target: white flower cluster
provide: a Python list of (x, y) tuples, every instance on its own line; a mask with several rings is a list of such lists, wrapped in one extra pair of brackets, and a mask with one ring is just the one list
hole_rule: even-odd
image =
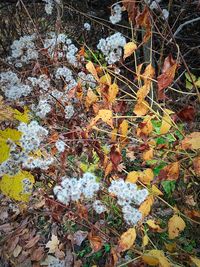
[(86, 86), (93, 88), (95, 88), (97, 84), (95, 79), (93, 75), (91, 74), (84, 74), (86, 73), (82, 71), (78, 73), (78, 77), (81, 83), (81, 85), (85, 87)]
[[(110, 193), (114, 194), (117, 198), (117, 202), (122, 208), (123, 213), (125, 221), (129, 224), (135, 224), (141, 219), (141, 215), (139, 211), (131, 206), (131, 204), (134, 204), (139, 205), (145, 200), (148, 195), (148, 191), (145, 189), (137, 190), (137, 185), (132, 183), (126, 182), (124, 180), (120, 179), (118, 180), (112, 181), (112, 182), (108, 190)], [(131, 216), (134, 214), (136, 216)]]
[(105, 205), (103, 205), (103, 203), (99, 200), (95, 200), (92, 205), (92, 206), (96, 213), (100, 214), (107, 211), (107, 209)]
[(32, 121), (28, 124), (22, 123), (18, 126), (18, 130), (23, 133), (22, 134), (20, 141), (20, 143), (25, 152), (31, 152), (38, 149), (40, 145), (41, 142), (46, 135), (47, 137), (48, 132), (45, 128), (39, 125), (37, 121)]
[(78, 64), (76, 56), (78, 49), (66, 35), (62, 33), (58, 35), (55, 34), (57, 33), (52, 32), (49, 34), (49, 38), (46, 38), (44, 42), (44, 48), (46, 48), (47, 49), (49, 54), (52, 58), (56, 55), (57, 55), (58, 59), (62, 59), (66, 58), (70, 64), (76, 67)]
[(74, 112), (74, 108), (73, 105), (68, 105), (67, 107), (66, 105), (64, 112), (65, 110), (65, 118), (68, 119), (69, 119), (73, 116), (75, 111)]
[(56, 70), (55, 78), (56, 77), (58, 79), (63, 78), (64, 80), (67, 84), (66, 88), (64, 89), (68, 91), (77, 86), (77, 83), (75, 79), (73, 78), (72, 71), (68, 68), (64, 66), (65, 67), (61, 67)]
[(16, 67), (22, 67), (23, 63), (28, 63), (32, 60), (34, 60), (38, 59), (38, 52), (36, 49), (35, 43), (34, 42), (36, 39), (36, 34), (31, 34), (33, 35), (26, 35), (22, 37), (18, 40), (15, 40), (11, 46), (11, 56), (7, 58), (8, 62), (11, 63), (13, 59)]
[(78, 179), (74, 178), (69, 178), (63, 177), (63, 179), (60, 186), (55, 186), (53, 191), (57, 198), (60, 202), (67, 205), (72, 201), (77, 201), (83, 197), (87, 199), (89, 199), (93, 198), (95, 194), (100, 188), (100, 186), (98, 182), (96, 182), (96, 177), (91, 173), (88, 172), (84, 174), (82, 178)]
[(92, 30), (91, 29), (91, 25), (88, 23), (84, 23), (83, 28), (84, 26), (84, 30), (85, 29), (88, 31)]
[(44, 3), (45, 1), (45, 12), (49, 15), (51, 15), (53, 10), (54, 4), (54, 0), (43, 0)]
[(37, 157), (28, 156), (26, 160), (25, 159), (22, 165), (24, 169), (25, 168), (30, 169), (39, 168), (43, 170), (47, 170), (49, 166), (53, 163), (53, 158), (51, 157), (47, 157), (43, 158)]
[(45, 91), (47, 91), (49, 89), (50, 85), (50, 80), (47, 75), (43, 74), (41, 75), (37, 78), (33, 77), (28, 77), (28, 79), (26, 80), (30, 81), (33, 87), (38, 87)]
[[(146, 2), (149, 6), (151, 10), (159, 10), (158, 5), (161, 1), (162, 0), (151, 1), (153, 0), (146, 0)], [(169, 11), (166, 9), (162, 9), (162, 14), (163, 18), (167, 20), (169, 16)]]
[(17, 74), (11, 71), (6, 71), (8, 72), (2, 72), (0, 75), (0, 83), (1, 89), (5, 94), (5, 95), (8, 99), (15, 100), (19, 99), (20, 97), (29, 95), (31, 93), (32, 89), (29, 85), (23, 84), (19, 78), (18, 78)]
[(57, 140), (55, 144), (56, 147), (59, 152), (64, 152), (65, 148), (65, 142), (61, 140)]
[(112, 14), (109, 19), (110, 19), (111, 23), (114, 24), (115, 24), (121, 21), (122, 17), (122, 8), (119, 4), (115, 4), (113, 8), (112, 9), (111, 15)]
[(126, 43), (126, 39), (123, 37), (121, 33), (118, 32), (110, 36), (105, 39), (101, 38), (97, 46), (97, 48), (107, 57), (105, 58), (108, 63), (109, 64), (113, 64), (118, 61), (119, 61), (122, 56), (123, 48)]

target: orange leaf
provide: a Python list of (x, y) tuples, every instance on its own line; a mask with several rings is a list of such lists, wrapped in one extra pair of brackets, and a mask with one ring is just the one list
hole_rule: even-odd
[(142, 172), (141, 173), (139, 176), (139, 180), (143, 183), (147, 185), (149, 185), (152, 180), (153, 180), (154, 176), (153, 171), (149, 168), (147, 169), (146, 169)]
[(174, 112), (168, 109), (164, 109), (165, 112), (163, 117), (162, 119), (162, 123), (160, 129), (160, 134), (164, 134), (168, 133), (168, 132), (170, 129), (172, 125), (172, 120), (169, 115), (174, 113)]
[(85, 105), (88, 110), (90, 106), (97, 101), (98, 97), (97, 96), (92, 90), (90, 87), (87, 92), (86, 100), (85, 101)]
[(158, 177), (163, 180), (172, 180), (170, 181), (177, 180), (179, 178), (180, 164), (178, 161), (173, 163), (172, 163), (164, 167), (160, 172)]
[(98, 251), (102, 248), (103, 244), (101, 237), (93, 235), (93, 234), (91, 231), (88, 235), (88, 238), (90, 242), (90, 246), (91, 246), (93, 252), (97, 252)]
[(93, 63), (90, 61), (86, 64), (86, 69), (93, 75), (95, 79), (99, 82), (99, 78), (96, 70)]
[(153, 126), (151, 122), (152, 117), (150, 116), (146, 116), (142, 123), (139, 124), (139, 126), (136, 131), (137, 136), (148, 136), (153, 130)]
[(193, 159), (194, 172), (195, 170), (196, 175), (200, 176), (200, 156), (196, 157)]
[(154, 199), (152, 195), (151, 195), (149, 196), (148, 196), (146, 200), (140, 205), (139, 210), (142, 214), (144, 219), (144, 217), (145, 217), (150, 213), (152, 205), (153, 205), (154, 201)]
[(140, 102), (138, 102), (135, 106), (133, 112), (138, 116), (143, 116), (147, 114), (149, 110), (149, 106), (148, 102), (144, 101)]
[(143, 160), (147, 161), (153, 159), (153, 150), (154, 152), (153, 148), (150, 148), (150, 149), (144, 152), (143, 153), (142, 158), (143, 156)]
[(118, 245), (118, 250), (121, 252), (125, 251), (131, 248), (133, 245), (135, 241), (136, 237), (136, 232), (135, 228), (131, 228), (126, 231), (126, 232), (121, 235)]
[(178, 237), (179, 233), (183, 231), (185, 229), (186, 225), (184, 221), (181, 217), (177, 215), (173, 215), (168, 222), (168, 229), (169, 239), (173, 239), (177, 237)]
[(120, 124), (119, 128), (119, 132), (121, 136), (120, 137), (121, 142), (125, 141), (127, 137), (128, 131), (128, 125), (129, 127), (128, 122), (127, 120), (122, 120), (124, 121)]
[(137, 49), (137, 45), (133, 42), (129, 42), (125, 44), (124, 49), (124, 55), (123, 59), (125, 59), (131, 55), (132, 55), (133, 52)]
[(135, 19), (137, 12), (136, 0), (122, 0), (123, 5), (126, 9), (128, 13), (129, 20), (133, 22), (134, 23), (135, 23)]
[(99, 119), (103, 119), (101, 120), (106, 123), (113, 128), (112, 112), (111, 110), (105, 109), (101, 109), (100, 111), (99, 109), (97, 116), (91, 120), (91, 121), (88, 127), (87, 128), (88, 130), (94, 126)]
[(150, 14), (147, 6), (145, 6), (145, 8), (142, 13), (139, 13), (136, 18), (137, 25), (145, 28), (146, 30), (146, 32), (143, 38), (143, 42), (147, 42), (151, 35), (151, 23)]
[(114, 102), (119, 91), (118, 85), (115, 83), (114, 83), (110, 85), (108, 91), (108, 101), (109, 103), (113, 103)]

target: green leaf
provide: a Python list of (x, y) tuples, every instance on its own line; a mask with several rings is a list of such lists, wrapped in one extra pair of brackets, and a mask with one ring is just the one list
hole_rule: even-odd
[[(185, 75), (186, 79), (190, 82), (191, 82), (193, 81), (191, 80), (196, 81), (196, 76), (194, 74), (190, 73), (190, 76), (188, 72), (186, 72)], [(191, 78), (192, 76), (192, 80)]]
[(166, 194), (170, 196), (173, 192), (175, 189), (176, 185), (176, 181), (164, 181), (161, 183)]
[(161, 162), (158, 166), (156, 166), (153, 170), (154, 175), (157, 176), (160, 172), (167, 164), (165, 162)]

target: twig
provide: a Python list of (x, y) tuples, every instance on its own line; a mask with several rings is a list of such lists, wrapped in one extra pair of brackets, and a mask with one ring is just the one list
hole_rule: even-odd
[[(185, 26), (192, 23), (200, 20), (200, 17), (196, 17), (198, 18), (192, 19), (190, 20), (185, 22), (179, 26), (173, 35), (174, 38), (183, 28)], [(170, 43), (172, 40), (171, 38)]]

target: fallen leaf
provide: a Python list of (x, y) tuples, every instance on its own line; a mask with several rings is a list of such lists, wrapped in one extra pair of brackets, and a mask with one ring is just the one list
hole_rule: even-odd
[(99, 82), (102, 84), (104, 84), (110, 86), (112, 81), (110, 74), (107, 73), (101, 77), (100, 78)]
[(125, 251), (131, 248), (133, 245), (135, 241), (136, 237), (136, 232), (135, 228), (131, 228), (126, 231), (126, 232), (122, 234), (118, 243), (118, 250), (121, 252)]
[(113, 103), (114, 102), (119, 91), (118, 85), (115, 83), (114, 83), (110, 85), (108, 91), (108, 101), (109, 103)]
[(135, 19), (137, 14), (137, 1), (135, 0), (122, 0), (123, 5), (126, 9), (128, 13), (129, 20), (133, 22), (134, 23), (135, 23)]
[(147, 42), (151, 35), (151, 18), (149, 10), (147, 6), (145, 6), (144, 11), (143, 9), (142, 13), (139, 13), (136, 18), (137, 25), (145, 28), (146, 32), (144, 36), (143, 37), (143, 41), (144, 43)]
[(86, 64), (86, 69), (93, 75), (95, 79), (99, 82), (99, 78), (96, 70), (93, 63), (90, 61)]
[(193, 106), (187, 106), (185, 107), (177, 113), (178, 118), (182, 121), (185, 122), (189, 122), (187, 123), (194, 121), (195, 117), (196, 110), (195, 109)]
[(0, 122), (6, 120), (11, 120), (11, 122), (14, 118), (14, 114), (12, 109), (4, 103), (3, 98), (4, 97), (0, 96)]
[(43, 247), (39, 247), (35, 249), (34, 249), (32, 253), (31, 254), (31, 260), (34, 261), (40, 261), (44, 256), (44, 248)]
[(113, 165), (115, 166), (113, 166), (116, 170), (119, 164), (120, 164), (122, 160), (122, 156), (120, 151), (118, 147), (114, 145), (113, 145), (110, 150), (110, 159)]
[(123, 59), (125, 59), (131, 55), (132, 55), (135, 50), (137, 49), (137, 45), (133, 42), (129, 42), (125, 44), (124, 49), (124, 54)]
[(177, 215), (174, 215), (169, 219), (168, 224), (168, 229), (169, 239), (174, 239), (179, 236), (179, 233), (183, 231), (185, 229), (186, 225), (184, 221), (181, 217)]
[(22, 250), (22, 247), (19, 245), (17, 245), (14, 250), (13, 253), (13, 255), (16, 259), (18, 257)]
[(138, 116), (143, 116), (147, 114), (149, 110), (149, 106), (148, 101), (147, 103), (144, 99), (144, 101), (137, 103), (136, 104), (133, 110), (134, 113)]
[(153, 155), (154, 151), (153, 148), (150, 148), (150, 149), (144, 152), (143, 152), (142, 156), (143, 160), (148, 161), (148, 160), (152, 160), (153, 159)]
[(174, 242), (172, 243), (164, 243), (167, 250), (172, 253), (173, 252), (176, 250), (176, 243)]
[(25, 249), (29, 249), (33, 247), (33, 246), (37, 244), (37, 243), (40, 239), (40, 235), (37, 235), (30, 240), (28, 242), (24, 247)]
[(99, 119), (103, 119), (101, 120), (106, 123), (113, 128), (114, 128), (113, 125), (113, 121), (112, 117), (113, 119), (112, 111), (108, 109), (101, 109), (100, 111), (99, 109), (97, 116), (91, 120), (91, 121), (88, 127), (88, 130), (94, 126)]
[(200, 259), (199, 258), (190, 256), (190, 258), (192, 262), (193, 263), (198, 267), (200, 267)]
[(152, 205), (153, 205), (154, 201), (154, 197), (151, 195), (149, 196), (148, 196), (146, 200), (140, 205), (139, 210), (142, 214), (144, 219), (144, 217), (145, 217), (150, 213)]
[(136, 183), (139, 178), (139, 173), (136, 171), (131, 171), (133, 172), (129, 172), (126, 179), (126, 182), (135, 183)]
[(157, 232), (159, 233), (163, 232), (163, 229), (161, 228), (160, 227), (154, 220), (150, 219), (146, 221), (146, 222), (150, 228), (151, 228)]
[(136, 132), (137, 136), (148, 136), (153, 130), (153, 126), (151, 122), (152, 117), (147, 115), (144, 119), (142, 123), (140, 123), (138, 129), (137, 127)]
[(181, 144), (181, 148), (184, 149), (200, 149), (200, 132), (194, 132), (188, 135), (182, 140)]
[(159, 265), (161, 267), (170, 267), (172, 266), (168, 260), (165, 256), (163, 251), (161, 250), (159, 250), (153, 249), (142, 255), (142, 258), (144, 262), (151, 266), (154, 266)]
[(46, 244), (46, 248), (49, 248), (49, 252), (47, 253), (55, 253), (56, 250), (60, 248), (58, 248), (60, 241), (59, 242), (58, 237), (56, 235), (52, 234), (51, 240), (47, 242), (49, 243)]
[(187, 196), (186, 197), (186, 201), (185, 199), (186, 204), (187, 204), (194, 207), (197, 203), (194, 201), (194, 199), (193, 195), (189, 195)]
[(87, 109), (88, 110), (91, 105), (97, 101), (98, 97), (93, 91), (90, 87), (87, 92), (87, 95), (85, 101), (85, 105)]
[(87, 231), (83, 231), (79, 230), (73, 234), (73, 240), (76, 245), (81, 246), (82, 243), (86, 238), (88, 236), (88, 232)]
[(153, 195), (158, 196), (163, 195), (163, 193), (154, 185), (153, 184), (151, 189), (153, 194)]
[(193, 164), (194, 170), (197, 176), (200, 176), (200, 156), (198, 156), (193, 159)]
[(170, 129), (172, 125), (172, 120), (169, 115), (174, 113), (173, 111), (166, 109), (164, 109), (164, 116), (163, 116), (161, 125), (160, 130), (160, 134), (164, 134), (168, 133), (168, 132)]
[(146, 234), (145, 234), (142, 239), (142, 246), (144, 247), (148, 245), (149, 241), (148, 235)]
[(178, 162), (179, 161), (172, 163), (164, 167), (160, 172), (158, 176), (158, 179), (161, 180), (175, 181), (176, 180), (179, 178), (180, 167), (180, 163)]
[(91, 231), (88, 235), (88, 238), (90, 242), (90, 247), (91, 245), (92, 250), (94, 253), (98, 251), (102, 248), (103, 244), (103, 242), (100, 236), (93, 235), (93, 234)]
[(154, 178), (154, 174), (152, 170), (149, 168), (147, 169), (146, 169), (142, 172), (141, 172), (139, 176), (139, 180), (146, 185), (149, 185), (153, 179)]
[(121, 142), (123, 142), (127, 139), (128, 129), (129, 125), (127, 120), (123, 120), (121, 124), (119, 126), (119, 134), (121, 135), (120, 138)]

